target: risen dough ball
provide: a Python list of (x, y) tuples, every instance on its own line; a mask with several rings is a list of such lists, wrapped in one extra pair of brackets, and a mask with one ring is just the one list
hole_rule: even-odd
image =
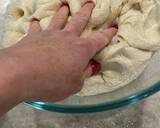
[[(95, 95), (100, 93), (112, 91), (127, 84), (137, 78), (142, 72), (145, 68), (148, 60), (152, 57), (153, 53), (159, 49), (160, 45), (160, 0), (94, 0), (96, 7), (94, 8), (90, 22), (81, 36), (85, 37), (99, 30), (102, 30), (113, 22), (118, 24), (119, 30), (115, 41), (108, 47), (101, 51), (95, 58), (102, 66), (101, 72), (97, 75), (92, 77), (85, 81), (85, 85), (82, 91), (76, 95), (82, 96), (91, 95)], [(70, 7), (72, 17), (84, 4), (88, 0), (14, 0), (9, 7), (6, 15), (5, 34), (4, 32), (3, 46), (8, 47), (14, 44), (19, 40), (25, 36), (27, 32), (32, 18), (36, 18), (40, 20), (40, 24), (43, 29), (47, 27), (52, 17), (63, 4), (64, 3), (68, 3)]]

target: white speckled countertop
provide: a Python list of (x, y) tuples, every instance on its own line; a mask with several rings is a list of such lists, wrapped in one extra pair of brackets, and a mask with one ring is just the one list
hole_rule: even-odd
[(38, 111), (22, 104), (16, 107), (5, 115), (0, 121), (0, 128), (159, 128), (160, 126), (160, 93), (159, 93), (155, 95), (138, 104), (130, 106), (116, 110), (108, 111), (99, 113), (84, 115), (70, 115), (55, 113), (43, 111)]

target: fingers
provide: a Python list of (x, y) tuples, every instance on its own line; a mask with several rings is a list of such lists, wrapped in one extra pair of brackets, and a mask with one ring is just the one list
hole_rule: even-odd
[(81, 33), (85, 28), (90, 18), (92, 11), (94, 7), (94, 3), (92, 2), (88, 2), (90, 3), (85, 4), (75, 16), (74, 15), (70, 22), (66, 25), (65, 30), (71, 30), (69, 31), (76, 33), (74, 34), (80, 35)]
[(89, 46), (91, 50), (90, 51), (90, 56), (92, 59), (94, 55), (95, 57), (95, 54), (101, 50), (112, 41), (113, 37), (116, 35), (117, 31), (117, 29), (113, 27), (112, 27), (110, 28), (109, 28), (100, 32), (97, 33), (93, 35), (87, 39), (88, 41), (86, 42), (90, 44), (86, 45)]
[(36, 33), (41, 31), (41, 27), (40, 26), (39, 21), (34, 19), (31, 23), (28, 31), (28, 34), (31, 34)]
[(69, 13), (69, 9), (68, 6), (65, 6), (61, 7), (54, 17), (52, 19), (48, 27), (48, 29), (59, 30), (63, 28), (64, 28), (64, 27), (67, 22)]

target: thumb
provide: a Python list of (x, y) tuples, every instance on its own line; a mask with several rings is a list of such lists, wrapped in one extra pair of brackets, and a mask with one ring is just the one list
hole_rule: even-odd
[(84, 80), (85, 79), (97, 74), (101, 69), (101, 67), (100, 63), (99, 63), (92, 59), (90, 62), (89, 66), (88, 66), (83, 75)]

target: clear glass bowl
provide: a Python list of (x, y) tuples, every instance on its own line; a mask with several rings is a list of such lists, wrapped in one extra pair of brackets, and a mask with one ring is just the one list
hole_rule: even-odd
[(52, 112), (71, 113), (90, 113), (97, 112), (114, 109), (139, 102), (144, 99), (154, 94), (160, 90), (160, 52), (158, 51), (159, 52), (155, 53), (151, 60), (148, 63), (148, 65), (144, 72), (141, 75), (141, 76), (129, 84), (112, 92), (100, 94), (99, 95), (82, 97), (77, 96), (73, 96), (69, 98), (64, 101), (58, 103), (54, 103), (34, 102), (28, 102), (24, 103), (26, 104), (33, 107), (34, 108), (42, 110), (47, 110)]
[[(83, 97), (73, 96), (69, 98), (62, 102), (57, 103), (53, 103), (33, 102), (27, 102), (24, 104), (26, 104), (34, 108), (42, 110), (46, 110), (54, 112), (71, 113), (85, 113), (98, 112), (106, 110), (117, 109), (115, 108), (123, 107), (127, 105), (136, 103), (154, 94), (160, 90), (160, 52), (157, 52), (151, 60), (148, 65), (148, 66), (141, 76), (137, 79), (131, 83), (123, 87), (111, 92), (93, 96)], [(0, 17), (0, 24), (0, 39), (2, 38), (3, 28), (3, 16), (7, 6), (10, 1), (11, 0), (1, 0), (0, 3), (0, 10), (1, 8)]]

